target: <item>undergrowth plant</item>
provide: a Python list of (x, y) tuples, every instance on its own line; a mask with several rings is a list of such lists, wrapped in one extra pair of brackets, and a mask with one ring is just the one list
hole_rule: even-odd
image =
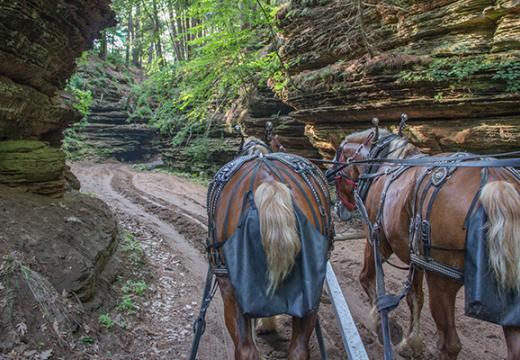
[(104, 313), (104, 314), (99, 315), (98, 320), (99, 324), (105, 328), (108, 329), (112, 328), (115, 324), (114, 320), (112, 319), (108, 313)]
[(144, 252), (139, 242), (132, 233), (127, 232), (123, 232), (122, 239), (121, 248), (131, 263), (134, 267), (138, 267), (142, 265), (143, 258)]
[[(87, 124), (90, 107), (93, 101), (93, 96), (92, 91), (87, 87), (89, 86), (84, 78), (80, 74), (76, 73), (70, 79), (65, 90), (73, 96), (73, 100), (72, 104), (73, 108), (79, 112), (82, 116), (80, 121), (64, 131), (64, 138), (62, 146), (67, 158), (71, 160), (79, 160), (92, 154), (94, 149), (90, 146), (86, 144), (81, 133), (84, 128)], [(86, 61), (87, 51), (77, 60), (77, 64), (82, 64)]]
[[(399, 74), (399, 81), (409, 83), (424, 81), (440, 83), (447, 82), (445, 83), (453, 82), (456, 84), (461, 84), (467, 82), (473, 77), (479, 74), (491, 73), (492, 79), (505, 83), (505, 91), (510, 93), (520, 91), (520, 60), (505, 58), (507, 59), (488, 58), (484, 56), (475, 56), (477, 57), (443, 58), (434, 59), (425, 69), (410, 70), (404, 71)], [(470, 90), (472, 85), (470, 82), (468, 86)]]

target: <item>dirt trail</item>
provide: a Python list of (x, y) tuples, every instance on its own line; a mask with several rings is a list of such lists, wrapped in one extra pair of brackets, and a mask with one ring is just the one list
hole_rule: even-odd
[[(159, 283), (155, 285), (154, 311), (144, 311), (143, 321), (149, 332), (157, 335), (153, 346), (159, 360), (173, 355), (184, 359), (189, 350), (191, 339), (191, 325), (198, 308), (207, 265), (203, 255), (206, 232), (205, 188), (182, 178), (169, 174), (150, 172), (138, 172), (128, 165), (114, 164), (76, 164), (71, 167), (82, 183), (82, 191), (93, 193), (106, 201), (114, 210), (122, 223), (136, 230), (148, 229), (151, 234), (140, 239), (151, 264), (156, 271)], [(369, 326), (368, 314), (370, 310), (367, 299), (357, 279), (361, 269), (364, 241), (360, 239), (337, 242), (331, 260), (371, 359), (382, 359), (382, 350)], [(463, 297), (460, 293), (456, 311), (459, 333), (463, 346), (459, 359), (504, 359), (505, 347), (500, 327), (464, 317)], [(232, 359), (232, 344), (224, 325), (221, 299), (218, 295), (208, 311), (207, 329), (202, 341), (200, 359)], [(329, 300), (324, 295), (320, 311), (330, 359), (344, 359), (341, 340)], [(268, 359), (285, 359), (290, 337), (290, 319), (284, 318), (278, 334), (259, 338), (259, 345), (264, 356)], [(436, 337), (434, 324), (429, 313), (427, 297), (423, 311), (422, 331), (426, 344), (425, 359), (434, 358)], [(385, 268), (388, 288), (396, 293), (399, 289), (407, 273), (393, 268)], [(392, 314), (405, 330), (409, 316), (405, 302)], [(314, 339), (312, 359), (319, 359)], [(175, 336), (166, 336), (170, 328)], [(144, 347), (143, 354), (150, 349)], [(180, 294), (172, 297), (171, 293)]]

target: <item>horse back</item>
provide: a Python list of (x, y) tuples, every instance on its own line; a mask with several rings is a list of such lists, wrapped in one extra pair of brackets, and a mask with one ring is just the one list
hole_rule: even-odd
[[(222, 186), (212, 208), (208, 207), (208, 216), (214, 229), (213, 240), (220, 244), (224, 243), (232, 235), (239, 225), (243, 213), (250, 206), (248, 196), (253, 194), (260, 184), (271, 181), (279, 181), (287, 185), (291, 190), (294, 204), (314, 226), (323, 234), (329, 236), (330, 226), (330, 196), (328, 192), (328, 186), (320, 170), (314, 165), (306, 161), (307, 170), (299, 172), (287, 162), (281, 161), (273, 154), (273, 156), (259, 156), (253, 157), (243, 163), (226, 181)], [(287, 153), (284, 158), (292, 158)]]

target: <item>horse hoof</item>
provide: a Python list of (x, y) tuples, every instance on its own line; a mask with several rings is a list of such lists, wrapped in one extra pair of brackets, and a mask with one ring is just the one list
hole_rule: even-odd
[(390, 328), (392, 343), (395, 345), (399, 344), (403, 339), (404, 337), (403, 329), (402, 328), (395, 320), (391, 319), (390, 320)]
[(412, 337), (404, 338), (399, 344), (396, 349), (398, 354), (406, 358), (415, 359), (420, 358), (423, 353), (424, 349), (424, 343), (422, 337), (418, 336), (414, 336), (416, 337)]
[[(390, 331), (391, 340), (392, 344), (396, 345), (400, 343), (403, 339), (403, 332), (402, 328), (395, 320), (391, 319), (389, 319)], [(381, 345), (382, 344), (384, 343), (381, 326), (380, 326), (376, 328), (377, 333), (378, 341)]]

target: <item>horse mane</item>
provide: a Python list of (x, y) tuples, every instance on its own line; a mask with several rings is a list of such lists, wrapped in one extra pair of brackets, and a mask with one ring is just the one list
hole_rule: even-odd
[[(388, 159), (401, 159), (406, 158), (419, 152), (418, 148), (414, 145), (408, 142), (408, 140), (404, 138), (396, 138), (390, 142), (389, 147), (389, 152)], [(366, 140), (374, 131), (373, 127), (369, 129), (357, 132), (347, 135), (341, 145), (350, 142), (356, 143), (363, 144)], [(379, 138), (385, 137), (392, 134), (388, 129), (384, 128), (379, 128)]]

